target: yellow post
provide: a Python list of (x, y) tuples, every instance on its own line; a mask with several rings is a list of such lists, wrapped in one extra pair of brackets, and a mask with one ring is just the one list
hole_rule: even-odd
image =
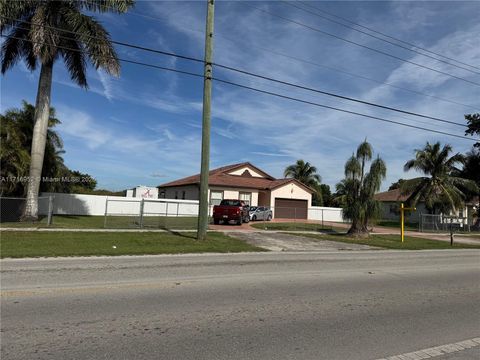
[(401, 212), (400, 210), (401, 216), (400, 215), (401, 220), (401, 241), (403, 244), (404, 240), (404, 205), (405, 204), (401, 203)]

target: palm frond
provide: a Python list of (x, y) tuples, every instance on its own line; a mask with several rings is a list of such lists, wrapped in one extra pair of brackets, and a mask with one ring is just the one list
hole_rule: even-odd
[(125, 13), (129, 8), (133, 7), (135, 1), (131, 0), (83, 0), (79, 1), (75, 1), (79, 7), (93, 12), (101, 12), (99, 13), (108, 12)]
[(108, 73), (112, 75), (118, 76), (120, 71), (120, 66), (117, 54), (111, 42), (109, 34), (102, 25), (93, 18), (68, 8), (64, 8), (63, 11), (65, 22), (76, 34), (77, 40), (84, 45), (87, 55), (94, 66), (97, 69), (101, 67)]

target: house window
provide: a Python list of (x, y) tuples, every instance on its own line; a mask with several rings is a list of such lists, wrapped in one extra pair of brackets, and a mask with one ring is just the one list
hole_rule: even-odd
[(175, 199), (178, 199), (178, 191), (175, 191)]
[(159, 198), (165, 198), (166, 197), (166, 193), (165, 190), (161, 190), (159, 196)]
[(223, 191), (211, 191), (210, 194), (210, 204), (213, 205), (219, 205), (220, 203), (223, 199)]
[(182, 191), (182, 199), (185, 200), (186, 196), (186, 191)]
[(239, 195), (239, 199), (243, 201), (248, 205), (250, 206), (251, 202), (252, 193), (242, 192), (240, 192)]

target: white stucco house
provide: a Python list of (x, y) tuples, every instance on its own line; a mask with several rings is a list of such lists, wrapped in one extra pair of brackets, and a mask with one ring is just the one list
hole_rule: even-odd
[[(219, 204), (222, 199), (238, 199), (243, 200), (252, 206), (266, 206), (271, 207), (276, 218), (287, 218), (308, 219), (308, 209), (312, 204), (312, 196), (314, 190), (294, 179), (276, 179), (257, 167), (248, 162), (244, 162), (214, 169), (209, 172), (209, 205)], [(159, 192), (159, 198), (193, 200), (199, 200), (200, 175), (198, 174), (167, 183), (158, 186)]]

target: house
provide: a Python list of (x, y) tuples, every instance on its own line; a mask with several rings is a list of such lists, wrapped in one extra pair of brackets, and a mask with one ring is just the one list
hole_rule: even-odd
[[(408, 195), (402, 195), (399, 188), (392, 190), (375, 194), (375, 200), (381, 202), (381, 218), (385, 220), (399, 220), (399, 210), (401, 202), (406, 203)], [(445, 217), (455, 217), (462, 220), (465, 225), (473, 225), (474, 223), (473, 215), (477, 206), (479, 201), (478, 197), (477, 197), (465, 203), (462, 207), (447, 215), (444, 214)], [(416, 211), (412, 212), (405, 212), (405, 221), (414, 223), (418, 223), (422, 214), (427, 214), (430, 212), (426, 209), (425, 202), (419, 201), (416, 206)]]
[[(314, 190), (294, 179), (276, 179), (257, 167), (248, 162), (244, 162), (214, 169), (209, 172), (209, 205), (219, 204), (222, 199), (240, 199), (252, 206), (264, 206), (271, 207), (276, 218), (300, 218), (307, 219), (308, 211), (311, 205)], [(200, 175), (197, 174), (158, 186), (160, 198), (195, 200), (199, 200)]]
[[(374, 199), (381, 203), (381, 213), (380, 218), (384, 220), (398, 220), (399, 218), (400, 211), (399, 211), (401, 203), (406, 203), (409, 195), (402, 195), (399, 188), (393, 190), (387, 191), (375, 194)], [(410, 212), (405, 212), (405, 221), (407, 222), (418, 223), (420, 220), (420, 214), (424, 213), (428, 213), (424, 203), (420, 202), (416, 205), (416, 211)]]
[(158, 197), (158, 188), (154, 187), (144, 186), (141, 185), (136, 187), (135, 188), (126, 190), (126, 197), (132, 197), (150, 199), (157, 199)]

